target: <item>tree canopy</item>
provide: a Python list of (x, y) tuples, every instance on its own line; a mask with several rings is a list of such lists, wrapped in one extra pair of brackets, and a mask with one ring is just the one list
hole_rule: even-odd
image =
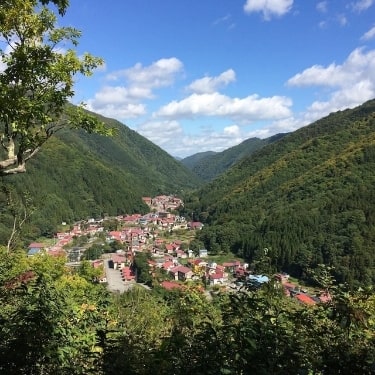
[(104, 124), (95, 117), (83, 110), (82, 106), (67, 106), (67, 101), (74, 96), (74, 79), (77, 74), (91, 75), (94, 69), (103, 63), (102, 59), (87, 53), (78, 57), (76, 50), (81, 33), (73, 27), (57, 27), (57, 16), (52, 8), (48, 7), (49, 2), (55, 4), (59, 13), (63, 16), (69, 4), (68, 0), (6, 0), (0, 6), (0, 139), (2, 150), (0, 157), (0, 176), (26, 172), (26, 162), (31, 159), (51, 136), (64, 127), (81, 128), (89, 132), (97, 132), (110, 135), (111, 130), (105, 128)]

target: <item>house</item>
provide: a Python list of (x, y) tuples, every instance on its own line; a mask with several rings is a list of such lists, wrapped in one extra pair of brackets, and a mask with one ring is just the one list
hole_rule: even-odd
[(201, 230), (203, 228), (204, 224), (200, 222), (198, 222), (192, 221), (187, 224), (187, 227), (191, 230)]
[(301, 293), (297, 294), (296, 294), (295, 298), (302, 303), (308, 305), (315, 305), (316, 303), (311, 297), (305, 294)]
[(193, 271), (189, 268), (184, 266), (176, 266), (169, 271), (172, 276), (173, 276), (175, 280), (179, 280), (183, 281), (187, 280), (192, 279), (193, 275), (194, 275)]
[(181, 258), (183, 259), (187, 258), (187, 253), (186, 255), (185, 251), (181, 250), (177, 250), (176, 249), (175, 254), (177, 258)]
[(110, 267), (116, 269), (121, 269), (126, 266), (127, 261), (126, 257), (124, 255), (114, 254), (113, 254), (110, 260)]
[(219, 271), (208, 275), (209, 284), (212, 285), (224, 284), (227, 280), (226, 274), (222, 272)]
[(107, 241), (109, 242), (117, 240), (117, 241), (122, 242), (123, 242), (125, 238), (124, 234), (120, 231), (110, 231), (108, 236), (107, 237)]
[(235, 273), (236, 271), (240, 266), (241, 265), (239, 261), (233, 261), (231, 262), (224, 262), (223, 265), (225, 267), (226, 271), (231, 273)]
[(174, 250), (174, 246), (171, 244), (166, 244), (165, 247), (167, 253), (169, 254), (173, 254)]
[(151, 206), (152, 202), (152, 198), (150, 197), (142, 197), (143, 202), (149, 206)]
[(280, 273), (275, 275), (275, 279), (283, 284), (288, 282), (289, 278), (289, 275), (286, 273)]
[(200, 258), (204, 258), (208, 257), (208, 253), (207, 249), (200, 249), (199, 252), (199, 256)]
[(176, 282), (170, 281), (164, 281), (162, 282), (161, 282), (160, 286), (167, 290), (180, 289), (183, 287), (182, 285)]
[(45, 245), (41, 243), (32, 242), (28, 247), (28, 256), (33, 256), (37, 254), (43, 252), (41, 251), (45, 249)]
[(162, 268), (166, 271), (170, 271), (171, 269), (175, 267), (175, 265), (173, 261), (167, 261), (162, 264)]

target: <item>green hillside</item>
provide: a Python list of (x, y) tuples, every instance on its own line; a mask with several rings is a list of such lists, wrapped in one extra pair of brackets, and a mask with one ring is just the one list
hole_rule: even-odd
[(375, 240), (375, 99), (356, 108), (334, 113), (275, 142), (264, 147), (235, 165), (213, 182), (202, 188), (197, 195), (191, 197), (186, 209), (201, 213), (201, 220), (207, 219), (208, 225), (199, 235), (210, 251), (231, 251), (253, 261), (260, 257), (264, 248), (268, 249), (267, 259), (273, 269), (282, 269), (300, 277), (305, 277), (307, 269), (321, 263), (335, 266), (337, 280), (341, 282), (373, 284), (375, 280), (374, 258)]
[[(111, 119), (100, 118), (110, 126), (117, 129), (117, 134), (113, 137), (105, 137), (80, 131), (65, 130), (49, 140), (34, 159), (29, 162), (27, 174), (7, 177), (4, 182), (13, 186), (20, 192), (28, 191), (36, 210), (32, 217), (33, 227), (32, 234), (49, 232), (62, 221), (71, 222), (88, 217), (99, 217), (105, 214), (114, 215), (124, 213), (143, 212), (147, 209), (140, 197), (158, 194), (176, 194), (198, 187), (201, 183), (195, 175), (166, 152), (123, 124)], [(0, 240), (4, 242), (10, 223), (3, 217), (0, 228)]]
[(199, 162), (216, 154), (216, 152), (212, 151), (205, 151), (207, 152), (203, 152), (197, 153), (182, 159), (183, 160), (180, 160), (181, 163), (190, 169), (193, 169)]
[(218, 153), (212, 152), (198, 153), (182, 160), (181, 162), (190, 169), (203, 180), (207, 182), (212, 180), (224, 172), (241, 159), (252, 154), (252, 153), (268, 144), (273, 142), (284, 136), (284, 134), (279, 134), (267, 139), (251, 138), (244, 141), (240, 144)]

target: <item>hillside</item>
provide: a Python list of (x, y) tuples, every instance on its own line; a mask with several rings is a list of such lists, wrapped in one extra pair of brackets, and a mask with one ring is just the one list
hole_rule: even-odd
[[(55, 226), (63, 221), (69, 222), (88, 217), (99, 217), (105, 214), (114, 215), (124, 213), (141, 212), (147, 210), (140, 197), (162, 193), (177, 194), (199, 186), (201, 182), (195, 175), (166, 152), (126, 126), (114, 120), (101, 117), (104, 122), (118, 130), (114, 137), (107, 137), (76, 131), (65, 130), (49, 140), (37, 155), (35, 159), (30, 161), (27, 174), (8, 177), (5, 182), (12, 185), (20, 192), (28, 191), (36, 210), (32, 217), (32, 234), (51, 232)], [(4, 241), (10, 223), (3, 217), (0, 228), (0, 240)]]
[(196, 165), (201, 161), (212, 156), (216, 154), (216, 152), (212, 151), (205, 151), (207, 152), (203, 152), (197, 153), (182, 159), (183, 160), (180, 160), (181, 163), (190, 169), (193, 170)]
[(186, 158), (180, 162), (190, 169), (203, 180), (207, 182), (212, 180), (235, 164), (237, 162), (243, 158), (252, 154), (252, 153), (268, 144), (273, 142), (284, 136), (284, 134), (279, 134), (267, 139), (251, 138), (244, 141), (240, 144), (218, 153), (210, 152), (199, 153)]
[(322, 262), (334, 266), (337, 280), (341, 282), (375, 284), (374, 256), (375, 238), (375, 99), (356, 108), (334, 113), (306, 127), (302, 128), (263, 148), (238, 163), (214, 181), (201, 189), (198, 194), (191, 197), (186, 209), (201, 213), (201, 219), (210, 224), (199, 235), (209, 250), (220, 251), (231, 251), (253, 261), (264, 257), (263, 249), (268, 248), (267, 260), (273, 269), (282, 269), (300, 277), (306, 277), (306, 270)]

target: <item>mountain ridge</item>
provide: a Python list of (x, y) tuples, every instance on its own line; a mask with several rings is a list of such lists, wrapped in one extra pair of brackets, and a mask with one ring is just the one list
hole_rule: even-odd
[(320, 263), (335, 266), (337, 281), (370, 285), (375, 282), (374, 254), (375, 232), (375, 174), (375, 99), (355, 108), (333, 113), (272, 143), (261, 148), (241, 160), (211, 182), (204, 186), (186, 202), (186, 209), (202, 213), (201, 220), (207, 224), (199, 235), (206, 248), (238, 254), (252, 262), (261, 257), (262, 248), (269, 249), (270, 266), (275, 269), (282, 269), (299, 277), (307, 277), (306, 272)]
[(182, 160), (181, 163), (185, 165), (204, 181), (207, 182), (212, 180), (241, 160), (243, 158), (252, 154), (252, 153), (268, 144), (276, 141), (287, 134), (280, 133), (265, 139), (251, 138), (245, 140), (239, 144), (231, 147), (221, 152), (215, 152), (209, 151), (195, 154)]

